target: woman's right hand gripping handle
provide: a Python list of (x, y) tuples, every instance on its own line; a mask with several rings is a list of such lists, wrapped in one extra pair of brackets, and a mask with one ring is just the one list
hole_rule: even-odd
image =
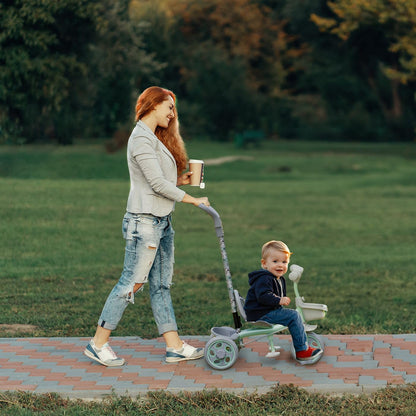
[(201, 204), (203, 204), (207, 206), (210, 206), (210, 201), (209, 203), (208, 197), (203, 197), (195, 198), (188, 194), (185, 194), (184, 199), (183, 197), (182, 202), (187, 203), (193, 204), (193, 205), (198, 207)]

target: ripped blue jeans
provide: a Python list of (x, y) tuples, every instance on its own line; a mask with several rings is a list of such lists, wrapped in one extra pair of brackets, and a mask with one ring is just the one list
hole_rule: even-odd
[(160, 334), (170, 331), (178, 331), (170, 293), (170, 287), (172, 282), (174, 258), (174, 233), (170, 215), (163, 217), (156, 217), (146, 214), (133, 214), (127, 212), (123, 218), (122, 231), (126, 242), (124, 266), (120, 279), (109, 295), (103, 308), (98, 325), (109, 330), (115, 330), (125, 310), (129, 303), (134, 303), (134, 295), (133, 288), (136, 283), (149, 283), (149, 291), (154, 318)]

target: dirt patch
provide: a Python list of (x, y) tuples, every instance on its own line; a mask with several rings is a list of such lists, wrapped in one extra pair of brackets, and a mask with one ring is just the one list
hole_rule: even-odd
[(222, 164), (232, 162), (238, 160), (253, 160), (253, 157), (245, 156), (223, 156), (225, 157), (221, 157), (213, 159), (206, 159), (204, 163), (207, 166), (221, 165)]
[(0, 324), (0, 332), (4, 332), (9, 334), (26, 333), (31, 333), (35, 332), (38, 328), (36, 326), (27, 324)]

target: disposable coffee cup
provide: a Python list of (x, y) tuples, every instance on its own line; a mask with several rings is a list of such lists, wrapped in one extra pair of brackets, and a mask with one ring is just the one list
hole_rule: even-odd
[(190, 185), (193, 186), (198, 186), (202, 189), (204, 189), (205, 185), (203, 181), (204, 175), (204, 161), (202, 160), (190, 159), (189, 162), (189, 171), (193, 173), (190, 177)]

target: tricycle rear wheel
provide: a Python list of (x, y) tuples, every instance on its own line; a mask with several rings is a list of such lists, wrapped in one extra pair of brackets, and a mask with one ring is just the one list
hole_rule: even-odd
[(205, 347), (204, 355), (207, 362), (212, 368), (219, 370), (224, 370), (230, 368), (236, 362), (238, 355), (238, 348), (235, 342), (231, 338), (225, 337), (217, 337), (210, 338)]

